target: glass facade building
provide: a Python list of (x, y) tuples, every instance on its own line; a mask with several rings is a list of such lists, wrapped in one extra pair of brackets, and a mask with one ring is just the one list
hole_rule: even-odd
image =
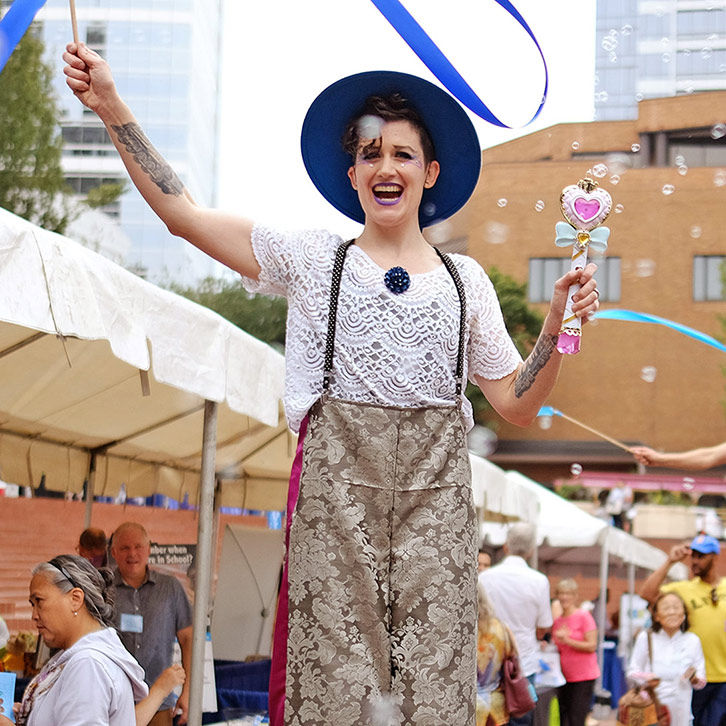
[[(221, 0), (76, 0), (79, 37), (110, 62), (117, 88), (153, 144), (175, 170), (195, 200), (203, 206), (216, 204), (221, 12)], [(67, 0), (49, 0), (35, 20), (41, 25), (49, 61), (58, 67), (53, 81), (63, 110), (62, 131), (64, 139), (63, 166), (70, 185), (79, 195), (104, 182), (125, 182), (127, 189), (118, 201), (103, 210), (116, 219), (131, 242), (127, 265), (147, 275), (150, 280), (191, 282), (213, 273), (217, 264), (178, 238), (172, 236), (135, 190), (102, 124), (94, 113), (82, 107), (66, 86), (61, 55), (72, 34)]]
[(597, 0), (597, 26), (595, 100), (596, 120), (620, 120), (636, 118), (638, 100), (717, 90), (726, 90), (726, 0)]

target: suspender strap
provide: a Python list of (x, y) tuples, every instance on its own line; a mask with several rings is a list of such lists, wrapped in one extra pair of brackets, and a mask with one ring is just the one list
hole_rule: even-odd
[[(328, 391), (333, 364), (338, 304), (343, 267), (347, 251), (355, 240), (349, 240), (337, 248), (333, 267), (330, 294), (328, 323), (326, 341), (323, 377), (323, 390)], [(457, 396), (461, 395), (463, 388), (463, 371), (465, 347), (466, 319), (466, 299), (464, 286), (456, 267), (448, 255), (434, 248), (453, 280), (456, 289), (460, 304), (459, 340), (455, 378)]]
[(329, 313), (325, 353), (323, 379), (323, 390), (327, 391), (329, 387), (330, 379), (332, 372), (336, 327), (338, 303), (342, 273), (345, 257), (350, 246), (353, 244), (354, 240), (350, 240), (337, 247), (336, 254), (332, 274), (329, 308)]
[(463, 283), (456, 267), (448, 254), (442, 253), (438, 248), (434, 247), (434, 249), (441, 259), (447, 270), (452, 278), (458, 294), (460, 306), (459, 342), (455, 377), (456, 387), (456, 395), (461, 395), (463, 388), (463, 369), (465, 349), (466, 329), (466, 297)]

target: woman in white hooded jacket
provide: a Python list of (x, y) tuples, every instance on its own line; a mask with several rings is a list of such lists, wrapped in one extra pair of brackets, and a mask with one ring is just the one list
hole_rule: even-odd
[[(34, 567), (30, 587), (30, 599), (33, 609), (33, 619), (46, 644), (62, 650), (51, 658), (28, 686), (16, 714), (18, 725), (23, 726), (133, 726), (136, 722), (134, 703), (148, 696), (143, 669), (124, 647), (112, 625), (113, 601), (110, 573), (96, 570), (91, 563), (78, 556), (63, 555)], [(0, 726), (12, 723), (8, 718), (0, 715)]]

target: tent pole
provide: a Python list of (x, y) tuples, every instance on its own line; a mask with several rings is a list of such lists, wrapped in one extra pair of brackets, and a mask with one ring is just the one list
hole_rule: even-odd
[(608, 535), (610, 531), (610, 525), (604, 531), (605, 536), (603, 539), (601, 547), (600, 570), (600, 592), (598, 600), (601, 606), (597, 614), (598, 618), (597, 624), (598, 632), (598, 662), (600, 673), (595, 686), (598, 690), (602, 688), (603, 673), (604, 665), (604, 644), (607, 607), (608, 562), (609, 562)]
[(95, 488), (95, 482), (97, 463), (96, 451), (90, 451), (90, 460), (88, 476), (86, 482), (86, 498), (85, 505), (84, 530), (89, 528), (91, 526), (93, 502), (94, 502)]
[(195, 592), (193, 617), (192, 670), (190, 677), (190, 693), (188, 722), (189, 726), (201, 726), (202, 716), (203, 677), (212, 565), (212, 552), (213, 518), (215, 483), (215, 465), (218, 403), (206, 400), (204, 407), (204, 419), (197, 543), (197, 571), (195, 581)]
[(629, 663), (633, 644), (633, 639), (632, 635), (633, 631), (633, 601), (635, 590), (635, 562), (628, 562), (628, 618), (627, 620), (630, 624), (628, 641), (625, 645), (624, 654), (625, 652), (625, 664)]

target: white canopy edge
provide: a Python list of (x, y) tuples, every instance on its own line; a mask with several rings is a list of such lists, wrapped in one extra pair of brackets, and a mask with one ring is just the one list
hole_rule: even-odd
[[(607, 543), (607, 551), (623, 561), (652, 571), (661, 566), (668, 556), (665, 552), (622, 530), (613, 527), (603, 520), (589, 514), (545, 487), (516, 471), (500, 471), (513, 499), (530, 502), (530, 512), (533, 508), (537, 513), (535, 517), (521, 516), (520, 520), (534, 523), (537, 529), (538, 544), (564, 548), (601, 546)], [(495, 522), (485, 522), (481, 530), (486, 542), (499, 546), (505, 542), (508, 525)], [(687, 566), (677, 562), (669, 571), (669, 576), (677, 580), (687, 579), (688, 575)], [(495, 500), (487, 499), (488, 510)], [(499, 468), (487, 461), (489, 467)], [(490, 479), (494, 481), (494, 475), (490, 475)]]
[(42, 229), (0, 208), (0, 320), (38, 331), (89, 340), (107, 340), (115, 357), (146, 372), (152, 368), (156, 380), (213, 401), (227, 404), (233, 411), (247, 415), (267, 425), (276, 426), (284, 384), (284, 357), (266, 344), (254, 338), (210, 310), (143, 280), (92, 251), (65, 237)]

